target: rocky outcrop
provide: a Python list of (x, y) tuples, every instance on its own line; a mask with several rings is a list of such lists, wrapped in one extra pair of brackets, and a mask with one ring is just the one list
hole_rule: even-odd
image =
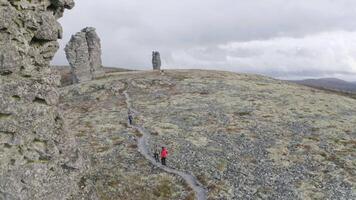
[(70, 40), (65, 49), (66, 55), (69, 62), (71, 66), (72, 75), (72, 79), (73, 83), (76, 83), (88, 81), (104, 75), (104, 71), (102, 67), (100, 38), (98, 36), (94, 28), (88, 27), (79, 32), (72, 36), (71, 40)]
[(153, 51), (152, 54), (152, 59), (153, 69), (156, 70), (160, 70), (161, 68), (161, 64), (160, 53), (157, 51)]
[(82, 169), (83, 160), (76, 148), (74, 139), (65, 132), (61, 115), (56, 106), (59, 98), (57, 87), (61, 78), (49, 68), (49, 64), (59, 46), (57, 40), (62, 37), (62, 29), (57, 19), (62, 16), (64, 10), (72, 8), (75, 3), (71, 0), (45, 0), (39, 1), (15, 0), (0, 0), (0, 153), (0, 199), (67, 199), (78, 194), (79, 189), (77, 183), (78, 175)]

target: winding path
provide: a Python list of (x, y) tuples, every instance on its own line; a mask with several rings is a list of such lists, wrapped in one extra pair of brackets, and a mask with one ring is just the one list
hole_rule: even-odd
[[(159, 163), (158, 164), (152, 156), (151, 155), (151, 151), (150, 153), (148, 142), (150, 133), (142, 127), (138, 125), (134, 126), (135, 125), (128, 125), (132, 127), (139, 131), (142, 135), (143, 136), (138, 139), (138, 144), (139, 152), (148, 160), (155, 166), (169, 173), (177, 175), (183, 178), (187, 183), (195, 192), (197, 199), (198, 200), (206, 200), (207, 198), (207, 192), (205, 188), (203, 186), (193, 175), (164, 166)], [(132, 108), (130, 97), (127, 92), (127, 91), (122, 92), (125, 96), (127, 108), (129, 111), (133, 111), (137, 112)]]

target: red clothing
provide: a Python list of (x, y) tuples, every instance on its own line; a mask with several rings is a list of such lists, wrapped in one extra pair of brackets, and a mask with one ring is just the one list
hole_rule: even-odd
[(166, 158), (168, 155), (168, 151), (164, 148), (161, 152), (161, 158)]

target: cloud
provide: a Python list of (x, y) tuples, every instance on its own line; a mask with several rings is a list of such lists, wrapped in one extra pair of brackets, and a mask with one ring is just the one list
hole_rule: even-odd
[[(63, 49), (70, 36), (86, 26), (95, 26), (102, 39), (104, 65), (111, 66), (151, 69), (151, 50), (160, 50), (164, 63), (169, 67), (193, 67), (216, 68), (235, 71), (239, 70), (266, 74), (271, 75), (305, 72), (322, 73), (335, 71), (350, 72), (355, 72), (353, 52), (356, 48), (352, 46), (350, 41), (354, 41), (356, 28), (356, 1), (350, 0), (298, 0), (248, 0), (152, 0), (148, 1), (130, 0), (101, 0), (100, 2), (92, 0), (76, 0), (77, 4), (73, 11), (68, 11), (61, 21), (65, 31), (65, 37), (60, 44)], [(62, 50), (55, 57), (54, 64), (67, 64)]]
[[(240, 72), (256, 73), (265, 74), (277, 77), (325, 77), (329, 76), (346, 77), (349, 79), (354, 80), (356, 76), (356, 49), (354, 44), (356, 43), (356, 32), (351, 32), (339, 31), (337, 32), (329, 32), (306, 36), (302, 38), (283, 37), (265, 40), (260, 40), (244, 42), (230, 42), (225, 44), (219, 45), (213, 51), (210, 47), (204, 48), (204, 47), (181, 50), (173, 53), (173, 58), (170, 62), (172, 68), (179, 68), (179, 66), (175, 66), (175, 59), (184, 64), (180, 66), (191, 66), (195, 68), (221, 69)], [(210, 60), (207, 55), (211, 55)]]

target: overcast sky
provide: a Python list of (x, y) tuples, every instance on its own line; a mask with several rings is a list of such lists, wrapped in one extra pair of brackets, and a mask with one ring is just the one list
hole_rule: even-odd
[(66, 12), (64, 16), (60, 21), (64, 29), (64, 37), (61, 41), (61, 48), (54, 59), (53, 64), (67, 65), (63, 48), (73, 34), (88, 26), (94, 26), (102, 40), (103, 62), (105, 66), (121, 67), (139, 69), (151, 69), (151, 50), (160, 50), (164, 68), (194, 68), (215, 69), (245, 72), (260, 73), (276, 77), (287, 78), (322, 77), (338, 77), (356, 82), (356, 0), (350, 0), (99, 0), (75, 0), (76, 4), (74, 9)]

